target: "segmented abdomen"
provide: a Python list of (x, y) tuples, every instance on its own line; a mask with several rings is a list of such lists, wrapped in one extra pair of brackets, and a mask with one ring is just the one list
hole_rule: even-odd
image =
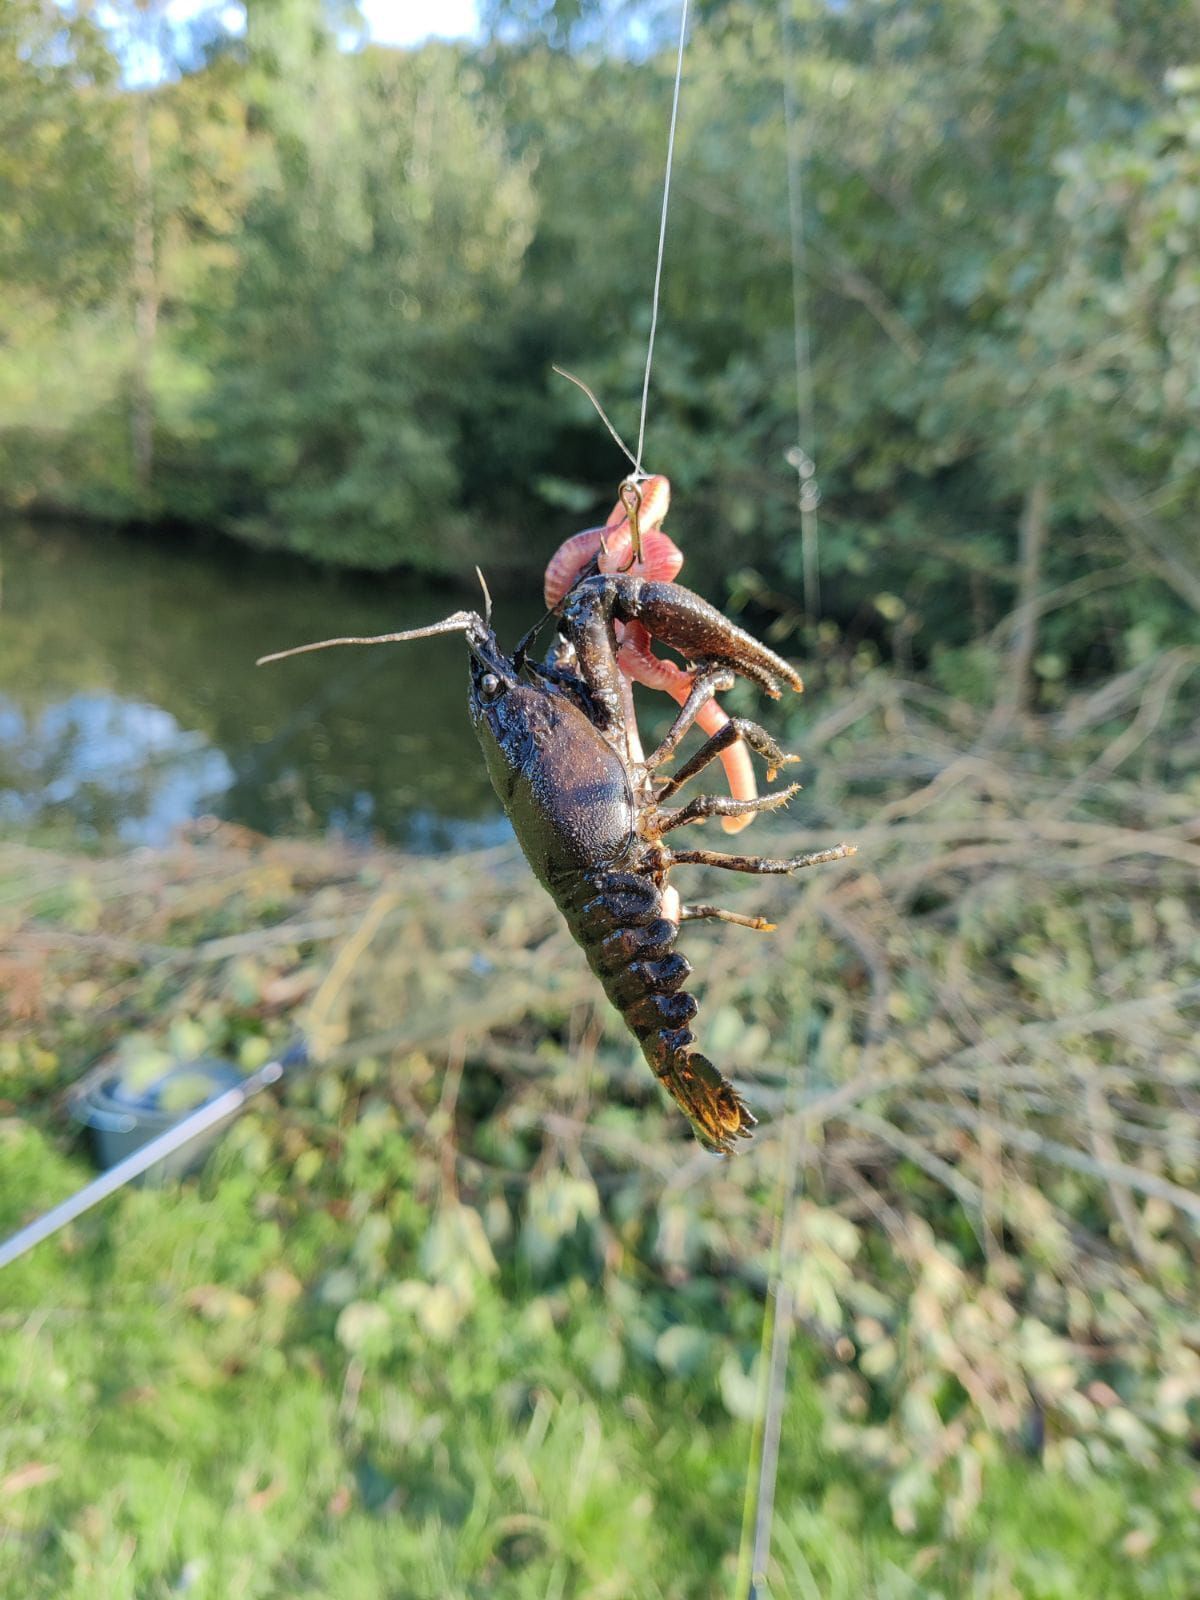
[(735, 1090), (706, 1057), (693, 1049), (695, 1038), (688, 1025), (698, 1012), (698, 1002), (683, 987), (692, 970), (689, 961), (675, 948), (679, 925), (662, 915), (662, 892), (652, 877), (632, 872), (601, 870), (583, 875), (559, 901), (570, 929), (611, 1000), (638, 1041), (649, 1066), (689, 1118), (701, 1142), (711, 1150), (730, 1154), (733, 1137), (748, 1137), (755, 1120)]

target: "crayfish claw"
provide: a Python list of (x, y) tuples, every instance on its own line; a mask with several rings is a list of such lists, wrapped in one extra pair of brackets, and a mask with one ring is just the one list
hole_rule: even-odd
[(642, 622), (651, 636), (673, 648), (690, 661), (728, 667), (755, 682), (774, 698), (779, 697), (781, 682), (798, 693), (803, 687), (800, 677), (789, 663), (731, 622), (714, 607), (681, 585), (624, 574), (592, 577), (578, 584), (568, 599), (564, 615), (568, 630), (578, 642), (589, 641), (592, 655), (601, 646), (613, 622)]

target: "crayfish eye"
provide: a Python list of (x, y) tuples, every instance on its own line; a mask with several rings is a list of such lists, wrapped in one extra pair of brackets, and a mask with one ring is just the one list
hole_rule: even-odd
[(493, 673), (489, 672), (482, 675), (480, 682), (480, 691), (484, 699), (489, 700), (495, 699), (500, 692), (502, 686), (499, 678)]

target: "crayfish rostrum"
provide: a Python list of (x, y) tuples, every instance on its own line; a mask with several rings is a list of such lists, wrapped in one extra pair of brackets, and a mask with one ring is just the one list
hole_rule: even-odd
[[(714, 816), (737, 820), (786, 804), (796, 784), (760, 797), (731, 769), (732, 796), (699, 796), (676, 808), (667, 805), (681, 787), (721, 755), (754, 751), (766, 761), (769, 779), (790, 759), (758, 724), (719, 712), (713, 701), (740, 673), (777, 698), (782, 684), (798, 692), (802, 682), (791, 666), (686, 587), (632, 569), (647, 566), (635, 509), (645, 501), (644, 487), (630, 481), (621, 494), (632, 521), (631, 571), (599, 571), (599, 555), (612, 556), (603, 531), (593, 555), (564, 557), (570, 586), (546, 582), (559, 622), (557, 636), (544, 662), (530, 659), (528, 634), (509, 657), (499, 646), (488, 617), (464, 610), (422, 629), (382, 637), (395, 642), (462, 630), (469, 650), (469, 711), (496, 791), (533, 871), (555, 900), (599, 981), (637, 1039), (651, 1069), (688, 1118), (704, 1147), (727, 1155), (756, 1122), (736, 1089), (696, 1047), (690, 1025), (699, 1007), (685, 986), (692, 967), (675, 946), (682, 922), (710, 918), (766, 930), (770, 924), (709, 905), (682, 905), (667, 878), (676, 865), (695, 864), (763, 874), (785, 874), (853, 853), (846, 845), (786, 860), (672, 848), (665, 837), (680, 827)], [(667, 688), (682, 705), (659, 746), (644, 756), (633, 717), (629, 678)], [(708, 740), (667, 779), (659, 776), (694, 721), (710, 732)], [(650, 639), (674, 648), (688, 664), (687, 671), (651, 654)]]

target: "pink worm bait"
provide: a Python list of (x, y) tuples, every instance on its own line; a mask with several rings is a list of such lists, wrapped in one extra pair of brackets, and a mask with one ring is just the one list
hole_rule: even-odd
[[(564, 540), (548, 564), (543, 585), (547, 608), (555, 609), (593, 559), (601, 573), (632, 572), (656, 581), (674, 581), (683, 565), (684, 555), (660, 525), (669, 510), (670, 486), (667, 477), (655, 474), (640, 483), (641, 504), (638, 517), (641, 540), (642, 559), (633, 562), (632, 530), (625, 504), (619, 499), (604, 526), (585, 530)], [(693, 675), (673, 662), (652, 653), (650, 635), (640, 623), (618, 625), (618, 663), (629, 680), (668, 694), (682, 706), (692, 687)], [(746, 746), (738, 741), (720, 756), (731, 794), (737, 800), (757, 797), (756, 780)], [(713, 698), (703, 706), (696, 721), (708, 736), (719, 732), (730, 719)], [(721, 817), (721, 826), (728, 834), (738, 833), (753, 817)]]

